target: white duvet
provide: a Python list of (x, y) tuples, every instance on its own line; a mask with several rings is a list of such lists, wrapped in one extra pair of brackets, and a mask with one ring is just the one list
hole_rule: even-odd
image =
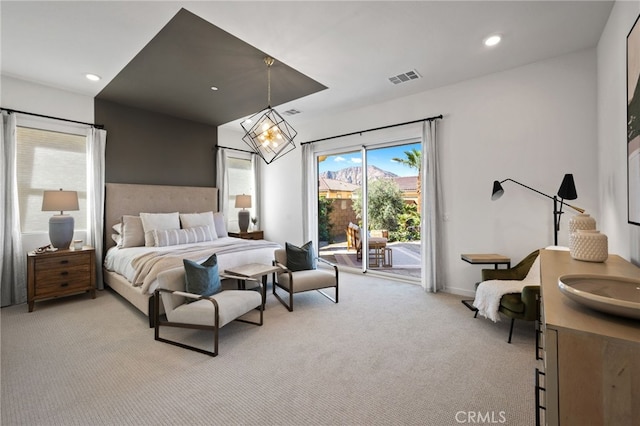
[[(218, 255), (218, 263), (220, 271), (251, 263), (260, 263), (270, 265), (274, 259), (274, 249), (281, 247), (277, 244), (261, 240), (248, 240), (231, 237), (224, 237), (215, 240), (206, 242), (163, 247), (139, 247), (123, 248), (113, 247), (109, 249), (105, 257), (104, 265), (105, 269), (118, 273), (124, 277), (135, 286), (142, 286), (142, 292), (150, 294), (154, 292), (157, 286), (155, 279), (143, 284), (139, 272), (134, 265), (134, 261), (144, 255), (151, 253), (166, 253), (179, 252), (191, 249), (206, 249), (211, 248), (212, 252), (221, 251)], [(206, 260), (210, 254), (206, 254), (201, 258), (191, 260), (198, 262)], [(139, 281), (134, 284), (134, 280)]]

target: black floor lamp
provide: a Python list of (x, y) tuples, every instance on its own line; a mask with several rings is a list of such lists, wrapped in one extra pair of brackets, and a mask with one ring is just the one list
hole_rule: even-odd
[(501, 181), (494, 181), (491, 199), (496, 200), (500, 198), (504, 193), (504, 190), (501, 184), (507, 181), (510, 181), (526, 188), (553, 200), (554, 204), (553, 208), (554, 226), (554, 245), (558, 245), (558, 235), (563, 204), (581, 213), (584, 213), (584, 209), (579, 208), (564, 202), (564, 200), (572, 200), (577, 199), (577, 194), (574, 181), (572, 174), (565, 174), (557, 195), (551, 196), (514, 180), (509, 178)]

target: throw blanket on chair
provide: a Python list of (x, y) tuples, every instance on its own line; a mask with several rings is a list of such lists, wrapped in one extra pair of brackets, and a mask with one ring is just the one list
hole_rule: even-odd
[(496, 322), (500, 320), (498, 311), (501, 299), (503, 295), (511, 293), (520, 293), (525, 286), (540, 285), (540, 278), (539, 255), (534, 262), (526, 277), (522, 280), (490, 280), (484, 281), (478, 285), (473, 306), (477, 308), (479, 314)]

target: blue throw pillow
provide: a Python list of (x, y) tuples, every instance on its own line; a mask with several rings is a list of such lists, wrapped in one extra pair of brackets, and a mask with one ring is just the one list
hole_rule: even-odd
[[(187, 259), (183, 259), (185, 269), (186, 287), (185, 285), (186, 292), (206, 296), (211, 296), (221, 291), (221, 284), (218, 267), (216, 253), (200, 264)], [(188, 301), (194, 301), (192, 298)]]
[(316, 260), (312, 242), (311, 240), (301, 247), (296, 246), (287, 242), (286, 245), (287, 266), (292, 272), (304, 270), (309, 270), (316, 269)]

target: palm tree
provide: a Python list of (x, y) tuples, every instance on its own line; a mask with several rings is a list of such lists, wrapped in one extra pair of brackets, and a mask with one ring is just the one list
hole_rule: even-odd
[(417, 211), (419, 215), (421, 212), (421, 163), (422, 165), (421, 156), (421, 151), (416, 148), (412, 148), (411, 151), (404, 151), (406, 158), (392, 158), (392, 161), (395, 161), (414, 169), (418, 171), (417, 182), (417, 186), (416, 190), (418, 195)]

